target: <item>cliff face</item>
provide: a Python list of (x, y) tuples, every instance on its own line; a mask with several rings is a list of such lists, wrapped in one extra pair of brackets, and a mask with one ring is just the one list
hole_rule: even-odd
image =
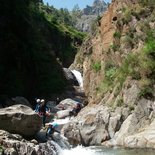
[(95, 0), (92, 6), (88, 6), (88, 4), (82, 11), (82, 15), (78, 19), (75, 27), (79, 30), (85, 32), (92, 32), (92, 27), (98, 16), (102, 15), (104, 11), (105, 12), (106, 10), (108, 5), (103, 1), (101, 0)]
[(83, 9), (83, 14), (86, 15), (100, 15), (107, 9), (107, 5), (104, 1), (100, 0), (95, 0), (92, 6), (88, 6), (87, 4), (86, 8)]
[[(90, 103), (97, 103), (103, 98), (109, 94), (115, 89), (120, 89), (117, 91), (121, 92), (122, 87), (125, 82), (128, 78), (132, 80), (139, 79), (136, 81), (148, 81), (147, 74), (153, 74), (147, 72), (145, 67), (140, 65), (141, 63), (145, 63), (146, 61), (143, 55), (147, 56), (144, 51), (145, 46), (147, 46), (148, 38), (153, 37), (152, 31), (154, 27), (153, 14), (148, 6), (143, 6), (143, 4), (138, 2), (138, 0), (133, 2), (132, 0), (127, 1), (123, 0), (119, 1), (118, 0), (114, 0), (107, 10), (104, 14), (100, 22), (100, 26), (98, 31), (96, 35), (86, 40), (82, 47), (80, 52), (76, 57), (74, 64), (77, 68), (83, 72), (84, 80), (84, 85), (86, 94)], [(153, 82), (151, 78), (150, 79), (151, 86)], [(151, 66), (150, 68), (148, 64), (148, 70), (151, 70)], [(139, 57), (135, 60), (138, 53)], [(150, 63), (153, 61), (149, 58)], [(114, 88), (118, 86), (120, 88)], [(142, 89), (145, 88), (140, 86)], [(145, 31), (146, 28), (148, 32)], [(148, 72), (153, 72), (152, 70)], [(137, 66), (135, 65), (137, 62)]]
[(155, 30), (155, 2), (150, 0), (146, 1), (136, 0), (113, 0), (107, 11), (104, 13), (103, 17), (100, 21), (100, 25), (98, 31), (95, 36), (92, 36), (86, 40), (82, 47), (80, 52), (77, 55), (74, 63), (71, 67), (78, 69), (83, 73), (85, 94), (88, 98), (88, 106), (81, 111), (73, 124), (68, 126), (66, 134), (69, 139), (75, 144), (80, 143), (84, 145), (98, 145), (102, 144), (108, 146), (115, 146), (116, 145), (126, 147), (154, 148), (155, 140), (153, 128), (155, 117), (155, 92), (154, 94), (155, 87), (155, 83), (154, 79), (155, 75)]

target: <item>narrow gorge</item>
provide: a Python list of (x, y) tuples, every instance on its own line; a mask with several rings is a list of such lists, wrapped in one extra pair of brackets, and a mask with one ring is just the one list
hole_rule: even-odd
[[(16, 86), (23, 86), (27, 90), (20, 93), (20, 89), (9, 88), (2, 85), (1, 90), (10, 95), (7, 99), (4, 105), (2, 98), (7, 97), (2, 93), (0, 96), (1, 109), (0, 110), (0, 154), (5, 155), (16, 155), (20, 154), (35, 155), (68, 155), (72, 154), (99, 155), (153, 155), (155, 151), (155, 69), (155, 4), (154, 0), (112, 0), (107, 9), (97, 21), (94, 33), (86, 36), (75, 31), (59, 26), (57, 22), (53, 22), (54, 17), (51, 18), (52, 23), (52, 27), (48, 27), (45, 40), (53, 43), (52, 35), (59, 35), (63, 37), (54, 43), (59, 47), (59, 42), (65, 40), (67, 44), (63, 43), (58, 52), (53, 44), (47, 44), (43, 44), (43, 37), (40, 41), (43, 45), (36, 50), (40, 50), (37, 56), (33, 52), (34, 63), (31, 64), (35, 72), (31, 72), (38, 81), (27, 79), (25, 84), (24, 81), (27, 72), (18, 73), (17, 78), (22, 79)], [(48, 119), (47, 123), (54, 121), (58, 123), (61, 134), (54, 134), (54, 139), (46, 139), (45, 132), (42, 127), (41, 119), (34, 111), (34, 103), (31, 103), (33, 96), (38, 96), (45, 97), (47, 101), (47, 106), (50, 107), (51, 115)], [(13, 61), (19, 59), (20, 63), (15, 62), (19, 72), (22, 66), (27, 69), (30, 67), (24, 59), (20, 57), (16, 49), (15, 52), (19, 57), (12, 57)], [(70, 112), (79, 102), (82, 108), (76, 116), (70, 116)], [(49, 25), (42, 19), (45, 23), (40, 25), (36, 35), (43, 32), (42, 26)], [(24, 97), (12, 97), (10, 100), (11, 90)], [(46, 49), (45, 45), (49, 47), (48, 52), (42, 57), (42, 49)], [(67, 57), (65, 52), (63, 53), (63, 49), (67, 51), (75, 51)], [(15, 68), (10, 67), (14, 70), (9, 75), (16, 75)], [(56, 96), (60, 99), (59, 104), (55, 103)], [(65, 30), (62, 35), (56, 28)], [(47, 66), (47, 71), (52, 70), (51, 76), (45, 71)], [(48, 33), (54, 28), (56, 29), (48, 37)], [(54, 65), (50, 64), (49, 60), (53, 60)], [(0, 59), (5, 67), (6, 62)], [(44, 64), (40, 63), (43, 60), (48, 63)], [(5, 46), (12, 45), (9, 41)], [(27, 82), (32, 88), (26, 87)], [(30, 52), (27, 57), (32, 58)], [(4, 77), (1, 82), (6, 82)], [(10, 79), (14, 81), (16, 76)], [(44, 13), (45, 8), (41, 5)], [(40, 84), (43, 79), (44, 85)], [(6, 70), (3, 66), (1, 70)], [(78, 44), (80, 48), (75, 47)], [(33, 47), (30, 50), (35, 51)]]

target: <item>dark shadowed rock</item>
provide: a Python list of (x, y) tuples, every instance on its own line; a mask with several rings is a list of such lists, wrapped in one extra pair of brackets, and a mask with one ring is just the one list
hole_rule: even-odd
[(70, 69), (66, 68), (63, 68), (64, 73), (67, 80), (68, 80), (69, 84), (73, 85), (77, 85), (78, 86), (79, 85), (77, 80), (73, 73), (72, 73)]
[(32, 108), (32, 106), (27, 99), (23, 97), (18, 96), (14, 98), (11, 99), (14, 101), (14, 104), (18, 104), (25, 105), (31, 108)]

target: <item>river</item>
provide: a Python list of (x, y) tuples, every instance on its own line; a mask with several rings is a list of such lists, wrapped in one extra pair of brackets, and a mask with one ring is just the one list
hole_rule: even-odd
[[(151, 149), (129, 149), (115, 148), (111, 148), (95, 147), (89, 147), (77, 146), (77, 147), (70, 149), (63, 150), (62, 148), (58, 148), (59, 150), (59, 154), (62, 155), (155, 155), (155, 150)], [(83, 87), (83, 81), (81, 73), (75, 70), (72, 70), (72, 72), (76, 78), (80, 86), (82, 91)], [(55, 120), (59, 125), (63, 125), (71, 121), (70, 119), (66, 118), (67, 119)], [(61, 140), (62, 142), (62, 139)]]
[(77, 147), (70, 150), (63, 150), (61, 155), (155, 155), (155, 150), (151, 149), (127, 149), (115, 148), (111, 148), (95, 147), (89, 147), (87, 148), (80, 146)]

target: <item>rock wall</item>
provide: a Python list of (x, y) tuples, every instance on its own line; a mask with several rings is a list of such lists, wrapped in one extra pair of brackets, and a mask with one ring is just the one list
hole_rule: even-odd
[[(155, 27), (154, 14), (155, 8), (150, 3), (144, 4), (141, 0), (141, 4), (138, 0), (113, 0), (107, 11), (104, 14), (100, 22), (100, 26), (95, 36), (92, 36), (85, 41), (80, 51), (77, 55), (74, 62), (71, 67), (81, 71), (83, 73), (84, 81), (84, 87), (85, 93), (88, 98), (88, 106), (86, 107), (80, 112), (75, 121), (64, 128), (66, 136), (69, 138), (70, 142), (76, 145), (80, 143), (87, 146), (92, 145), (120, 146), (134, 148), (154, 148), (155, 140), (154, 134), (155, 106), (154, 102), (155, 98), (154, 89), (154, 81), (152, 75), (154, 75), (154, 69), (150, 68), (146, 65), (148, 61), (153, 62), (148, 58), (146, 62), (147, 55), (144, 52), (148, 46), (146, 44), (151, 36), (151, 34), (154, 41), (154, 33), (151, 32)], [(150, 36), (147, 35), (149, 31)], [(145, 67), (143, 69), (143, 62)]]
[(91, 32), (92, 34), (92, 26), (95, 20), (96, 22), (97, 18), (97, 17), (103, 14), (103, 12), (105, 12), (107, 8), (107, 4), (104, 1), (100, 0), (95, 0), (92, 6), (88, 6), (88, 4), (82, 11), (82, 15), (81, 15), (79, 19), (78, 17), (75, 27), (79, 30), (85, 32), (89, 32), (89, 33)]
[(155, 148), (155, 133), (154, 129), (155, 117), (155, 103), (145, 99), (141, 99), (143, 100), (138, 101), (135, 109), (131, 109), (128, 107), (117, 107), (114, 111), (111, 107), (104, 106), (102, 102), (98, 105), (84, 108), (73, 122), (67, 125), (63, 128), (65, 135), (69, 141), (72, 145), (76, 145), (81, 144), (85, 146), (96, 145), (103, 145), (109, 147), (116, 146), (120, 146), (130, 148)]

